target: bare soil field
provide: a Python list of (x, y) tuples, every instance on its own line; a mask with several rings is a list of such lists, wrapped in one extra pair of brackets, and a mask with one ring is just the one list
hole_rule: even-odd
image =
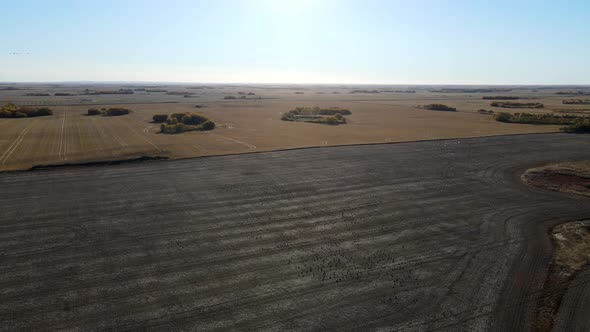
[[(416, 93), (404, 93), (406, 87), (371, 87), (370, 91), (378, 88), (379, 93), (351, 93), (356, 90), (365, 91), (366, 87), (345, 86), (193, 85), (167, 85), (161, 86), (55, 84), (51, 85), (12, 85), (24, 90), (0, 90), (0, 105), (10, 101), (20, 105), (45, 105), (55, 111), (53, 116), (31, 119), (0, 119), (0, 170), (25, 169), (34, 165), (130, 158), (145, 155), (175, 158), (240, 153), (304, 147), (468, 137), (558, 131), (558, 126), (511, 124), (495, 122), (491, 116), (478, 113), (478, 109), (501, 110), (490, 106), (490, 101), (482, 97), (499, 93), (441, 92), (431, 87), (408, 87)], [(501, 93), (526, 98), (526, 102), (540, 102), (546, 106), (542, 109), (510, 109), (509, 112), (550, 112), (590, 114), (588, 105), (563, 105), (562, 100), (570, 97), (556, 94), (564, 88), (513, 87), (511, 91)], [(215, 121), (217, 128), (210, 132), (190, 132), (177, 135), (161, 135), (157, 124), (151, 123), (151, 116), (157, 113), (190, 112), (201, 112)], [(344, 107), (353, 111), (343, 126), (321, 126), (311, 123), (281, 121), (281, 114), (297, 107)], [(130, 115), (114, 118), (90, 117), (85, 115), (88, 108), (111, 106), (126, 107), (135, 111)], [(457, 108), (458, 112), (439, 112), (420, 109), (418, 105), (440, 103)], [(135, 90), (133, 94), (87, 94), (96, 91), (116, 91), (120, 89)], [(51, 96), (27, 96), (28, 94), (47, 93)], [(237, 98), (228, 100), (225, 96), (233, 96)]]
[[(309, 330), (381, 330), (396, 331), (443, 330), (531, 331), (553, 252), (548, 230), (564, 221), (587, 220), (590, 214), (587, 198), (525, 186), (518, 178), (526, 169), (563, 160), (590, 159), (590, 142), (585, 135), (539, 134), (392, 144), (320, 148), (96, 167), (0, 173), (1, 230), (0, 303), (1, 330), (251, 330), (262, 331)], [(589, 276), (586, 269), (568, 284), (560, 312), (570, 327), (587, 327)], [(67, 138), (53, 148), (67, 159), (85, 147)], [(140, 119), (117, 117), (116, 128), (139, 125)], [(127, 148), (142, 141), (143, 131), (126, 135)], [(82, 117), (65, 123), (65, 130), (76, 131), (78, 121), (93, 121)], [(102, 118), (96, 125), (107, 131), (110, 119)], [(62, 137), (59, 131), (49, 130), (44, 135)], [(63, 121), (63, 114), (48, 121)]]

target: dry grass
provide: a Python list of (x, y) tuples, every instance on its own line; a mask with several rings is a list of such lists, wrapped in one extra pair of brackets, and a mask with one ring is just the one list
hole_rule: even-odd
[(582, 267), (590, 262), (590, 232), (587, 224), (580, 222), (573, 222), (555, 226), (551, 233), (551, 239), (554, 245), (554, 252), (552, 261), (544, 284), (542, 293), (538, 303), (535, 326), (538, 331), (545, 331), (549, 332), (553, 329), (554, 319), (558, 311), (563, 297), (568, 287), (569, 282), (573, 279), (576, 273), (582, 269)]
[(567, 271), (573, 273), (578, 271), (590, 261), (590, 232), (587, 226), (579, 222), (560, 224), (554, 228), (552, 232), (552, 238), (556, 248), (556, 252), (554, 256), (554, 261), (558, 266), (562, 267)]
[[(7, 154), (0, 162), (0, 169), (20, 169), (40, 164), (138, 157), (142, 155), (160, 155), (176, 158), (304, 147), (368, 143), (397, 142), (432, 139), (483, 136), (491, 135), (558, 131), (559, 126), (542, 126), (505, 124), (496, 122), (489, 116), (478, 114), (477, 110), (487, 105), (481, 94), (439, 94), (428, 92), (419, 92), (411, 94), (383, 93), (372, 95), (349, 94), (350, 89), (326, 87), (300, 95), (293, 94), (294, 88), (247, 88), (263, 99), (222, 101), (222, 96), (237, 93), (241, 87), (219, 87), (199, 90), (200, 94), (191, 99), (160, 93), (100, 96), (99, 105), (59, 106), (60, 103), (79, 102), (80, 96), (51, 97), (51, 101), (40, 97), (29, 97), (22, 103), (57, 104), (51, 107), (55, 113), (50, 119), (12, 119), (0, 119), (0, 155)], [(199, 111), (216, 122), (217, 128), (211, 132), (193, 132), (170, 136), (157, 134), (158, 128), (151, 121), (155, 113), (193, 112), (196, 104), (206, 105)], [(346, 126), (318, 126), (313, 124), (281, 121), (281, 114), (296, 106), (339, 107), (354, 110)], [(130, 108), (134, 113), (120, 118), (98, 118), (85, 116), (87, 109), (113, 106)], [(458, 108), (461, 112), (425, 112), (415, 109), (416, 104), (445, 103)], [(11, 98), (18, 103), (19, 96), (13, 91), (1, 91), (0, 101)], [(562, 106), (560, 97), (543, 99), (548, 110), (553, 106)], [(50, 88), (38, 88), (42, 91), (52, 92)], [(175, 89), (166, 87), (169, 92)]]

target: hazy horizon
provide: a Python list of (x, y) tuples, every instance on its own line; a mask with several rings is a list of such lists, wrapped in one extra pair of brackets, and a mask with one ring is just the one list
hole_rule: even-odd
[(0, 82), (149, 82), (225, 84), (318, 84), (435, 85), (588, 85), (590, 74), (590, 46), (586, 42), (590, 24), (586, 19), (590, 4), (584, 1), (573, 1), (566, 4), (529, 1), (499, 1), (491, 3), (480, 1), (418, 1), (414, 2), (388, 1), (237, 0), (233, 1), (129, 1), (123, 2), (23, 1), (0, 4), (0, 9), (7, 14), (0, 27), (4, 32), (0, 55)]
[(245, 86), (249, 85), (256, 86), (314, 86), (387, 86), (410, 87), (567, 87), (576, 88), (574, 87), (586, 88), (590, 87), (590, 84), (463, 84), (455, 83), (449, 84), (441, 83), (429, 84), (381, 83), (342, 83), (338, 82), (316, 83), (271, 82), (264, 83), (252, 82), (203, 82), (199, 81), (191, 82), (159, 81), (105, 81), (83, 80), (71, 80), (67, 81), (0, 81), (1, 85), (16, 84), (40, 84), (38, 85), (49, 84), (98, 85), (164, 85), (234, 85)]

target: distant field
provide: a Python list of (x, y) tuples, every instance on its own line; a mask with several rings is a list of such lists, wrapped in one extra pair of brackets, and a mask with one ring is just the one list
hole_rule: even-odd
[[(135, 86), (39, 85), (10, 85), (27, 90), (0, 90), (0, 103), (13, 102), (19, 105), (49, 105), (55, 115), (42, 118), (12, 119), (0, 119), (0, 169), (21, 169), (40, 164), (45, 164), (128, 158), (145, 155), (177, 158), (316, 146), (405, 141), (446, 138), (557, 131), (560, 127), (498, 123), (490, 116), (477, 113), (479, 109), (490, 109), (489, 102), (482, 97), (499, 94), (493, 92), (461, 92), (412, 87), (380, 88), (312, 86), (159, 86), (150, 88)], [(154, 113), (199, 112), (215, 120), (217, 128), (210, 132), (193, 132), (176, 135), (158, 135), (159, 125), (150, 122)], [(281, 121), (281, 114), (297, 107), (314, 107), (344, 107), (352, 111), (345, 126), (321, 126), (311, 123)], [(515, 88), (509, 92), (500, 89), (502, 95), (520, 96), (545, 105), (544, 109), (531, 112), (549, 112), (590, 114), (587, 105), (564, 105), (558, 88), (534, 91), (530, 88)], [(108, 107), (114, 105), (133, 109), (133, 114), (119, 117), (91, 117), (84, 115), (89, 107)], [(457, 108), (457, 112), (430, 112), (416, 107), (420, 105), (440, 103)], [(92, 94), (92, 91), (118, 91), (132, 89), (134, 94)], [(241, 96), (247, 99), (225, 100), (227, 95)], [(29, 96), (46, 93), (51, 96)], [(416, 93), (402, 92), (409, 88)], [(519, 108), (509, 112), (523, 112)], [(371, 93), (358, 93), (365, 90)]]

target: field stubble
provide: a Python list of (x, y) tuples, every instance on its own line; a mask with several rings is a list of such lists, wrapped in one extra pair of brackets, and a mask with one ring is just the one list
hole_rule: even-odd
[[(151, 117), (156, 113), (195, 112), (194, 103), (157, 104), (116, 104), (134, 110), (130, 115), (117, 117), (85, 116), (87, 106), (52, 106), (55, 115), (36, 119), (0, 119), (0, 155), (6, 153), (6, 157), (0, 163), (0, 169), (17, 169), (28, 168), (34, 165), (131, 158), (143, 155), (155, 155), (178, 158), (317, 146), (409, 141), (417, 140), (522, 133), (557, 131), (557, 126), (508, 125), (496, 123), (492, 118), (475, 113), (483, 104), (481, 99), (454, 99), (453, 103), (460, 111), (453, 114), (421, 111), (415, 108), (418, 101), (448, 102), (448, 98), (436, 97), (429, 95), (414, 94), (395, 98), (351, 95), (328, 95), (298, 96), (283, 100), (280, 94), (275, 99), (224, 101), (209, 102), (198, 111), (213, 119), (219, 126), (211, 132), (191, 132), (178, 135), (158, 135), (159, 128), (151, 122)], [(348, 124), (341, 126), (319, 126), (312, 124), (280, 121), (281, 114), (295, 105), (305, 107), (341, 107), (351, 109), (354, 113), (348, 117)], [(25, 132), (22, 131), (35, 121), (35, 125)]]

